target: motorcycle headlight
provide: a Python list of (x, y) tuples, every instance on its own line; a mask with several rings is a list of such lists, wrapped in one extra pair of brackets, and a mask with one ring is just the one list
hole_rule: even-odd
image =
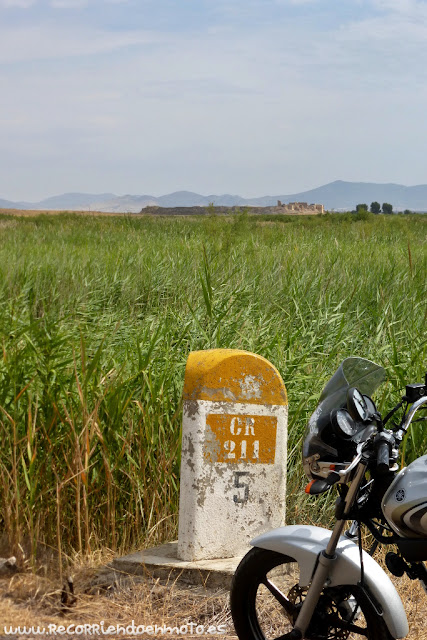
[(355, 436), (361, 428), (361, 425), (356, 422), (345, 409), (339, 409), (331, 411), (331, 423), (334, 434), (339, 438), (346, 440), (348, 440)]

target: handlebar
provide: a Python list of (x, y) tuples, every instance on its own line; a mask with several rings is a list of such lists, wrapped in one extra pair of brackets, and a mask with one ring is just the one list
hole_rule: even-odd
[(374, 441), (376, 456), (376, 470), (379, 475), (387, 473), (390, 467), (390, 454), (396, 442), (394, 435), (389, 431), (382, 431), (375, 436)]
[(373, 441), (374, 446), (374, 450), (372, 451), (372, 440), (370, 440), (370, 444), (366, 442), (360, 443), (357, 447), (357, 454), (348, 467), (344, 470), (333, 472), (341, 477), (347, 476), (356, 468), (363, 458), (367, 460), (366, 455), (367, 453), (366, 448), (371, 450), (369, 457), (371, 459), (372, 453), (376, 453), (376, 465), (377, 473), (381, 475), (387, 473), (390, 467), (390, 453), (395, 443), (395, 439), (392, 433), (386, 431), (382, 431), (376, 435)]
[(413, 419), (415, 414), (423, 405), (427, 404), (427, 396), (423, 396), (414, 402), (406, 415), (401, 426), (394, 429), (395, 433), (395, 436), (398, 441), (402, 441), (406, 434)]
[(388, 472), (390, 463), (389, 448), (389, 444), (385, 441), (381, 441), (378, 446), (377, 451), (377, 470), (378, 474), (382, 475)]
[(427, 396), (423, 396), (417, 400), (413, 403), (405, 418), (404, 424), (403, 424), (402, 429), (405, 433), (407, 431), (409, 427), (416, 412), (422, 405), (427, 403)]
[(340, 477), (343, 477), (347, 475), (358, 465), (362, 458), (362, 451), (363, 443), (359, 444), (357, 448), (358, 454), (347, 468), (336, 472)]

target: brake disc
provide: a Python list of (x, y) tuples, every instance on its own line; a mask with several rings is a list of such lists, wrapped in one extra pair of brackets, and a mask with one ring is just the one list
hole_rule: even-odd
[[(335, 622), (338, 618), (340, 623), (346, 622), (339, 614), (338, 605), (332, 597), (323, 594), (320, 599), (315, 611), (312, 622), (306, 633), (306, 637), (311, 640), (346, 640), (351, 632), (335, 626)], [(296, 607), (290, 623), (295, 624), (298, 614), (308, 590), (308, 588), (295, 584), (289, 591), (287, 595), (288, 600)], [(311, 631), (310, 627), (315, 627)]]

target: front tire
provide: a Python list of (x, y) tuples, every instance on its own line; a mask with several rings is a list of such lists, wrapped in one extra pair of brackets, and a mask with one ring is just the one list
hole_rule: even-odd
[[(286, 634), (291, 632), (307, 590), (299, 586), (299, 567), (294, 559), (276, 552), (255, 547), (247, 553), (238, 566), (234, 575), (231, 588), (231, 611), (236, 632), (240, 640), (286, 640)], [(353, 640), (365, 638), (369, 640), (392, 640), (383, 618), (379, 617), (372, 604), (362, 589), (354, 585), (341, 585), (337, 587), (324, 589), (322, 593), (305, 637), (310, 640)]]

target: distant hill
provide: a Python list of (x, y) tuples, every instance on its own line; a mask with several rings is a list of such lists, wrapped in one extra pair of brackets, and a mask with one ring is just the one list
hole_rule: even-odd
[(305, 192), (283, 197), (283, 202), (296, 201), (300, 200), (324, 204), (325, 209), (354, 209), (357, 203), (365, 203), (369, 206), (374, 201), (392, 203), (394, 210), (405, 209), (427, 211), (427, 185), (420, 185), (409, 187), (392, 183), (387, 184), (347, 182), (338, 180), (325, 185)]
[(95, 194), (71, 193), (67, 193), (61, 195), (50, 197), (36, 204), (39, 206), (36, 208), (57, 210), (60, 209), (71, 209), (75, 210), (79, 208), (89, 208), (95, 203), (108, 201), (117, 197), (116, 195), (111, 193)]
[(158, 197), (150, 195), (128, 195), (120, 196), (110, 193), (96, 194), (68, 193), (51, 197), (36, 203), (16, 202), (0, 199), (0, 208), (32, 209), (39, 210), (87, 210), (123, 213), (133, 213), (150, 206), (171, 207), (187, 207), (206, 206), (210, 203), (220, 206), (275, 206), (278, 200), (285, 204), (292, 201), (323, 204), (326, 210), (353, 210), (358, 203), (365, 203), (369, 206), (372, 201), (387, 202), (393, 205), (394, 210), (402, 210), (427, 211), (427, 185), (419, 185), (410, 187), (392, 183), (388, 184), (357, 182), (349, 182), (338, 180), (314, 189), (298, 193), (246, 199), (238, 195), (225, 194), (204, 196), (190, 191), (180, 191)]
[(17, 208), (15, 203), (11, 201), (5, 200), (0, 198), (0, 208)]

